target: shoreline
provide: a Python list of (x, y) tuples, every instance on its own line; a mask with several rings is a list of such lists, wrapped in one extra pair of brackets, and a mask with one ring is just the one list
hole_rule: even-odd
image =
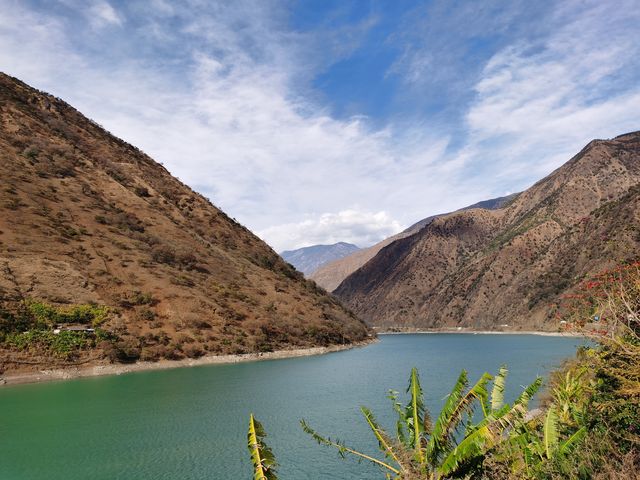
[[(230, 364), (321, 355), (362, 347), (378, 342), (376, 338), (345, 345), (333, 345), (326, 347), (315, 347), (280, 350), (271, 352), (206, 356), (195, 359), (167, 360), (160, 360), (156, 362), (143, 361), (130, 364), (122, 364), (104, 363), (83, 367), (74, 366), (55, 368), (49, 368), (31, 372), (17, 373), (0, 376), (0, 388), (16, 385), (38, 383), (112, 375), (119, 375), (137, 372), (160, 370), (198, 366)], [(532, 335), (554, 337), (589, 338), (586, 334), (574, 332), (527, 331), (457, 330), (409, 330), (407, 331), (378, 331), (376, 335), (439, 334), (469, 334), (492, 335)]]
[(210, 365), (216, 365), (242, 363), (257, 361), (272, 360), (321, 355), (363, 347), (377, 342), (376, 337), (368, 340), (345, 345), (333, 345), (325, 347), (315, 347), (281, 350), (269, 352), (257, 353), (204, 356), (196, 359), (162, 360), (155, 362), (138, 362), (130, 364), (119, 364), (107, 363), (84, 367), (69, 367), (45, 369), (33, 372), (18, 373), (0, 376), (0, 388), (23, 384), (40, 383), (64, 380), (112, 375), (119, 375), (138, 372)]
[(573, 337), (577, 338), (582, 337), (588, 338), (588, 334), (577, 332), (563, 332), (541, 331), (525, 331), (509, 330), (503, 331), (481, 330), (408, 330), (406, 331), (377, 331), (376, 335), (393, 335), (416, 334), (469, 334), (492, 335), (531, 335), (555, 337)]

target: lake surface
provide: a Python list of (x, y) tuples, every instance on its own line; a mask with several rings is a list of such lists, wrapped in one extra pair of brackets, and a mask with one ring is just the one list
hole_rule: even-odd
[(299, 419), (305, 418), (318, 432), (345, 440), (350, 445), (377, 454), (376, 443), (361, 417), (359, 405), (370, 406), (383, 426), (392, 427), (395, 418), (386, 394), (390, 388), (404, 393), (411, 367), (418, 367), (428, 407), (435, 416), (462, 368), (467, 369), (472, 383), (486, 370), (493, 374), (505, 362), (511, 371), (507, 381), (507, 399), (512, 401), (524, 385), (561, 364), (564, 359), (572, 357), (583, 339), (521, 335), (421, 334), (380, 336), (380, 342), (371, 346), (319, 356), (226, 365), (215, 365), (0, 388), (0, 480), (171, 479), (235, 480), (252, 478), (246, 443), (247, 418), (252, 411), (268, 431), (268, 441), (281, 465), (279, 472), (282, 480), (385, 478), (376, 467), (349, 458), (343, 461), (335, 450), (317, 444), (299, 428)]

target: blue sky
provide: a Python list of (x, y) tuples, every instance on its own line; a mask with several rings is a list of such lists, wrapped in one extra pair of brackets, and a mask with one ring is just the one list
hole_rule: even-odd
[(232, 1), (0, 0), (0, 70), (64, 99), (120, 137), (136, 145), (279, 250), (346, 240), (365, 247), (427, 216), (524, 189), (565, 162), (592, 138), (607, 138), (640, 128), (640, 10), (637, 1), (435, 1), (399, 0)]

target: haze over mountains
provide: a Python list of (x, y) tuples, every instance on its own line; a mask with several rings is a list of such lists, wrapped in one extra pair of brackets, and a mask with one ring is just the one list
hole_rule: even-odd
[[(345, 308), (289, 266), (260, 239), (168, 173), (166, 169), (134, 147), (113, 136), (60, 99), (38, 91), (7, 75), (0, 74), (0, 259), (0, 314), (18, 311), (29, 298), (60, 305), (95, 303), (108, 306), (111, 314), (104, 328), (130, 340), (143, 359), (174, 358), (207, 354), (253, 352), (293, 346), (327, 345), (361, 340), (367, 336), (367, 327)], [(12, 359), (33, 356), (35, 352), (9, 352)]]
[(376, 256), (344, 280), (334, 293), (370, 324), (383, 327), (454, 327), (495, 328), (503, 324), (515, 327), (555, 329), (554, 314), (562, 295), (570, 292), (586, 275), (638, 257), (640, 242), (640, 131), (607, 140), (594, 140), (563, 166), (497, 210), (472, 209), (438, 217), (416, 233), (393, 242), (380, 250)]
[[(440, 215), (436, 215), (428, 217), (417, 222), (401, 232), (385, 239), (370, 247), (362, 249), (341, 259), (330, 262), (320, 266), (310, 274), (309, 278), (313, 279), (317, 283), (328, 291), (334, 291), (346, 277), (361, 267), (376, 255), (381, 249), (395, 241), (409, 236), (416, 233)], [(492, 209), (499, 208), (518, 194), (512, 194), (504, 197), (500, 197), (479, 202), (459, 210), (465, 210), (475, 208), (479, 208)]]
[(291, 264), (298, 270), (307, 275), (308, 275), (329, 262), (342, 258), (360, 250), (356, 245), (344, 242), (339, 242), (332, 245), (315, 245), (294, 250), (286, 251), (281, 252), (282, 258)]

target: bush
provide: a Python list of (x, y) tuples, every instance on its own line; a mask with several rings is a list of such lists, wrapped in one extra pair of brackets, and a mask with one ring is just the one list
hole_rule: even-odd
[(13, 313), (7, 310), (0, 308), (0, 333), (7, 334), (13, 332), (23, 332), (29, 329), (32, 323), (32, 321), (28, 314), (22, 309), (15, 313)]
[(141, 233), (145, 231), (145, 227), (142, 221), (138, 217), (131, 213), (121, 212), (116, 215), (114, 219), (114, 224), (116, 224), (119, 228)]
[(50, 328), (57, 324), (68, 323), (90, 324), (95, 327), (101, 324), (107, 319), (109, 311), (108, 307), (104, 306), (87, 304), (75, 305), (64, 307), (56, 307), (41, 301), (27, 300), (25, 304), (28, 315), (32, 317), (32, 325), (37, 328)]
[(183, 348), (184, 354), (189, 358), (198, 358), (203, 356), (204, 352), (200, 345), (190, 344)]
[(56, 335), (52, 331), (32, 330), (27, 332), (8, 334), (5, 339), (6, 344), (18, 350), (24, 350), (43, 349), (59, 357), (70, 360), (78, 356), (79, 351), (94, 346), (95, 343), (91, 337), (84, 332), (63, 331)]
[(122, 295), (118, 302), (119, 305), (124, 308), (132, 308), (133, 306), (146, 305), (152, 306), (158, 303), (157, 299), (154, 298), (151, 293), (145, 293), (138, 291), (134, 291)]
[(132, 336), (125, 336), (114, 344), (113, 354), (115, 358), (114, 359), (124, 363), (132, 363), (139, 359), (141, 355), (141, 347), (139, 339)]
[(146, 187), (142, 187), (138, 186), (136, 187), (135, 187), (134, 191), (139, 197), (143, 197), (144, 198), (150, 197), (150, 194), (147, 188)]
[(165, 245), (157, 245), (152, 248), (151, 253), (152, 260), (158, 263), (162, 263), (170, 265), (174, 264), (176, 260), (176, 254), (174, 249)]
[(140, 320), (147, 321), (151, 321), (155, 319), (156, 315), (153, 311), (147, 308), (143, 308), (145, 309), (141, 309), (138, 313), (137, 316)]

